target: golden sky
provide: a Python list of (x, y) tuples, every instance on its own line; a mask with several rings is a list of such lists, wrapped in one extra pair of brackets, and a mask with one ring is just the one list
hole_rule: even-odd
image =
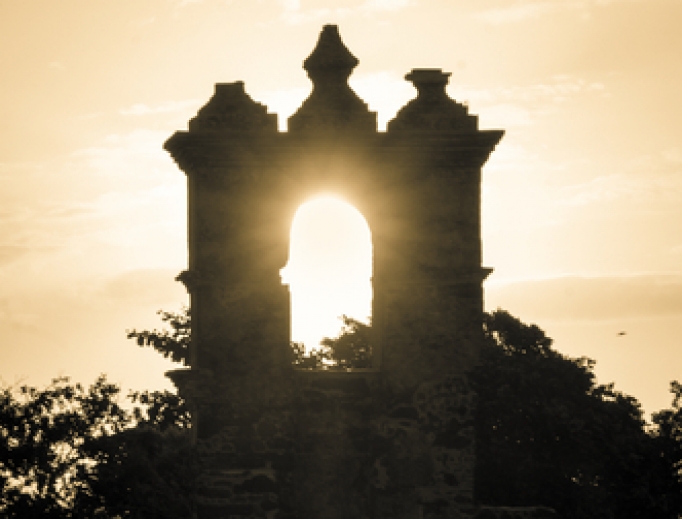
[(371, 315), (372, 287), (372, 254), (371, 231), (365, 219), (358, 210), (338, 197), (322, 194), (302, 204), (293, 219), (290, 237), (290, 253), (287, 265), (280, 271), (283, 283), (289, 286), (291, 297), (291, 340), (306, 344), (306, 351), (313, 351), (324, 337), (334, 337), (338, 335), (342, 324), (341, 316), (346, 315), (367, 323)]
[(599, 378), (640, 399), (648, 412), (669, 405), (668, 382), (682, 377), (682, 129), (682, 51), (682, 3), (678, 0), (159, 0), (0, 0), (0, 114), (2, 125), (0, 153), (0, 375), (5, 383), (43, 383), (60, 373), (87, 382), (103, 371), (126, 387), (169, 387), (161, 372), (169, 366), (125, 339), (125, 328), (155, 326), (157, 309), (176, 310), (186, 299), (183, 288), (171, 279), (186, 266), (184, 176), (160, 146), (211, 97), (214, 83), (244, 80), (248, 94), (280, 115), (280, 129), (311, 88), (301, 64), (313, 48), (323, 23), (338, 23), (343, 41), (360, 60), (350, 84), (378, 115), (381, 128), (414, 93), (402, 77), (414, 67), (436, 67), (452, 72), (449, 94), (467, 103), (484, 129), (504, 128), (507, 133), (483, 171), (483, 264), (496, 268), (486, 285), (487, 308), (502, 307), (545, 329), (562, 352), (596, 358)]

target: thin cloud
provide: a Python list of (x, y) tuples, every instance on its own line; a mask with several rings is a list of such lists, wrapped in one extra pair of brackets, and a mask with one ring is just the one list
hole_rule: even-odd
[(663, 157), (670, 162), (675, 163), (682, 163), (682, 149), (679, 147), (675, 147), (667, 149), (663, 153)]
[(46, 201), (37, 203), (30, 208), (25, 207), (20, 210), (9, 211), (0, 217), (0, 235), (2, 239), (0, 243), (0, 263), (8, 264), (21, 256), (31, 255), (32, 258), (43, 257), (48, 253), (77, 242), (84, 228), (92, 225), (91, 219), (94, 213), (91, 207), (85, 203), (61, 204)]
[(144, 103), (137, 103), (127, 108), (119, 110), (119, 114), (127, 116), (140, 116), (154, 114), (179, 112), (187, 110), (189, 108), (197, 107), (200, 103), (200, 101), (196, 99), (187, 99), (189, 100), (177, 101), (172, 101), (159, 104), (154, 106), (150, 106)]
[(0, 349), (0, 363), (3, 367), (3, 376), (10, 380), (27, 379), (28, 383), (43, 383), (58, 374), (70, 375), (74, 380), (85, 381), (94, 379), (99, 373), (106, 372), (109, 378), (128, 389), (166, 387), (163, 372), (176, 367), (153, 352), (147, 352), (126, 339), (125, 330), (130, 328), (149, 329), (160, 325), (156, 311), (160, 309), (176, 310), (187, 300), (183, 286), (172, 279), (178, 271), (149, 269), (145, 271), (127, 272), (115, 278), (97, 276), (90, 279), (88, 285), (73, 286), (38, 286), (31, 290), (12, 292), (0, 298), (0, 322), (6, 342), (16, 347)]
[(608, 96), (609, 92), (606, 86), (600, 82), (591, 82), (571, 75), (554, 75), (545, 81), (526, 85), (513, 85), (488, 89), (472, 88), (462, 85), (457, 86), (453, 96), (471, 106), (471, 111), (480, 117), (482, 127), (500, 127), (505, 128), (531, 125), (538, 119), (555, 113), (560, 105), (581, 96)]
[(286, 23), (293, 25), (297, 25), (327, 19), (334, 19), (338, 20), (343, 19), (350, 14), (351, 10), (347, 8), (337, 8), (333, 9), (325, 8), (312, 9), (307, 11), (303, 11), (297, 8), (293, 9), (289, 9), (285, 8), (281, 16)]
[(581, 94), (590, 93), (595, 93), (602, 94), (606, 93), (606, 87), (603, 83), (597, 82), (589, 82), (581, 78), (568, 75), (554, 75), (546, 81), (529, 85), (514, 85), (489, 91), (492, 98), (500, 98), (508, 100), (518, 100), (528, 102), (547, 101), (551, 101), (555, 103), (560, 103), (564, 102), (570, 98)]
[(650, 318), (670, 316), (682, 316), (682, 274), (656, 275), (645, 274), (628, 276), (580, 277), (576, 276), (524, 281), (501, 285), (490, 284), (487, 289), (488, 302), (521, 313), (531, 313), (538, 318), (550, 320), (566, 320), (595, 321), (628, 318)]
[(97, 172), (101, 175), (116, 178), (122, 181), (124, 176), (135, 185), (135, 181), (140, 171), (145, 171), (145, 177), (138, 180), (155, 181), (157, 176), (171, 169), (172, 163), (167, 153), (163, 150), (161, 145), (168, 137), (168, 131), (155, 131), (144, 129), (138, 129), (125, 134), (112, 134), (108, 136), (99, 145), (81, 149), (72, 153), (72, 157), (79, 160), (85, 159), (91, 173)]
[(526, 126), (531, 124), (533, 118), (529, 109), (522, 106), (509, 103), (503, 103), (485, 107), (486, 120), (494, 121), (496, 127), (505, 128), (511, 128), (521, 126)]
[(300, 10), (301, 5), (300, 0), (279, 0), (279, 2), (285, 11), (296, 11)]
[(546, 0), (543, 1), (518, 2), (510, 6), (496, 7), (484, 10), (474, 14), (474, 18), (489, 24), (496, 25), (515, 23), (536, 19), (547, 14), (560, 11), (571, 10), (578, 10), (583, 12), (587, 17), (592, 9), (606, 6), (617, 3), (633, 3), (642, 1), (640, 0)]
[(397, 11), (415, 5), (415, 0), (366, 0), (360, 7), (361, 10), (370, 11)]
[(0, 265), (4, 265), (15, 261), (21, 258), (30, 252), (31, 252), (32, 248), (31, 247), (15, 245), (0, 245)]
[(54, 284), (92, 273), (150, 265), (183, 265), (186, 254), (184, 241), (186, 213), (183, 177), (161, 145), (168, 136), (168, 131), (136, 130), (128, 133), (113, 134), (92, 147), (84, 148), (66, 156), (44, 162), (0, 163), (0, 180), (6, 180), (0, 198), (2, 209), (0, 213), (0, 277), (6, 289), (25, 289), (26, 285)]
[(97, 291), (97, 296), (123, 301), (127, 303), (142, 303), (159, 301), (176, 301), (181, 302), (184, 289), (174, 280), (178, 273), (177, 269), (165, 268), (148, 268), (127, 271), (109, 278)]
[(140, 29), (138, 28), (143, 28), (156, 23), (157, 19), (155, 15), (150, 17), (142, 18), (135, 20), (131, 21), (130, 24), (131, 26)]
[(642, 184), (641, 180), (629, 176), (623, 173), (614, 173), (616, 174), (604, 175), (594, 178), (587, 182), (567, 187), (564, 188), (565, 197), (561, 200), (562, 204), (570, 206), (579, 206), (594, 203), (603, 203), (625, 197), (636, 195), (642, 187), (646, 188), (648, 186)]
[(509, 106), (524, 106), (524, 109), (532, 112), (545, 111), (550, 104), (562, 104), (578, 96), (587, 95), (610, 96), (607, 86), (600, 82), (590, 81), (567, 74), (549, 76), (545, 81), (526, 85), (520, 84), (501, 87), (481, 89), (468, 87), (464, 85), (458, 85), (453, 96), (472, 105), (477, 104), (484, 106), (487, 111), (490, 106), (503, 104)]
[(486, 10), (475, 14), (474, 17), (490, 24), (496, 25), (519, 22), (535, 18), (555, 9), (557, 5), (551, 2), (535, 2), (533, 3), (524, 3), (506, 7), (499, 7)]
[(93, 112), (91, 113), (90, 113), (78, 115), (76, 117), (77, 120), (85, 121), (86, 120), (92, 120), (103, 116), (106, 114), (103, 112)]
[(359, 5), (344, 7), (337, 7), (333, 8), (325, 7), (316, 7), (307, 9), (303, 8), (300, 0), (279, 0), (278, 2), (282, 9), (281, 17), (286, 23), (294, 25), (313, 22), (321, 20), (340, 20), (356, 14), (362, 14), (366, 15), (383, 12), (395, 12), (415, 5), (415, 0), (366, 0)]
[(631, 203), (644, 201), (652, 203), (661, 211), (667, 201), (675, 206), (682, 193), (682, 178), (679, 157), (675, 153), (675, 148), (663, 152), (659, 155), (645, 155), (631, 159), (622, 170), (615, 173), (601, 175), (586, 182), (565, 187), (561, 196), (560, 203), (570, 206), (577, 206), (595, 203), (604, 203), (624, 199)]

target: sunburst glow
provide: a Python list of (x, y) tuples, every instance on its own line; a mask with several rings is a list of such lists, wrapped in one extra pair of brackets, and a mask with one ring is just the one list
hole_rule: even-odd
[(342, 324), (340, 318), (343, 314), (367, 322), (371, 312), (371, 302), (372, 248), (369, 228), (365, 219), (352, 205), (333, 197), (324, 196), (305, 203), (299, 208), (293, 220), (290, 237), (290, 253), (288, 265), (282, 270), (282, 282), (290, 286), (292, 307), (292, 340), (304, 343), (308, 351), (317, 346), (323, 337), (333, 337), (337, 335)]

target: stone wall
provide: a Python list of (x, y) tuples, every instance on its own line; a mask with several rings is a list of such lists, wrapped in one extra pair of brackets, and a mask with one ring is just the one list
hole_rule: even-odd
[[(205, 373), (182, 369), (171, 374), (194, 404), (198, 420), (197, 450), (201, 467), (197, 498), (199, 517), (294, 517), (302, 519), (363, 517), (386, 518), (468, 517), (474, 512), (473, 493), (474, 435), (473, 417), (475, 398), (463, 377), (452, 377), (396, 392), (377, 370), (344, 371), (291, 370), (288, 378), (269, 381), (269, 388), (259, 388), (244, 380), (239, 380), (243, 393), (237, 394)], [(215, 396), (217, 387), (224, 390), (222, 399)]]
[(479, 510), (474, 519), (556, 519), (557, 515), (554, 510), (546, 507), (490, 507), (482, 506)]

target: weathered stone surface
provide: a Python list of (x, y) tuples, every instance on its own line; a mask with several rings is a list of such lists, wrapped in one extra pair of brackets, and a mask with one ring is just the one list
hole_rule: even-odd
[[(482, 282), (490, 271), (481, 267), (480, 220), (481, 167), (502, 135), (502, 131), (479, 131), (475, 117), (444, 93), (448, 75), (438, 70), (415, 70), (408, 76), (420, 93), (392, 120), (386, 133), (376, 132), (376, 117), (348, 86), (348, 78), (358, 61), (343, 44), (335, 26), (326, 26), (304, 67), (313, 83), (312, 94), (289, 120), (289, 132), (276, 132), (276, 117), (247, 95), (241, 82), (216, 86), (216, 93), (190, 122), (188, 131), (175, 133), (164, 145), (189, 178), (189, 267), (180, 277), (190, 291), (192, 311), (191, 369), (168, 373), (192, 407), (197, 453), (201, 468), (195, 507), (198, 519), (235, 517), (296, 519), (369, 518), (471, 518), (477, 510), (473, 498), (475, 396), (466, 377), (476, 363), (482, 332)], [(297, 370), (291, 365), (289, 294), (278, 273), (287, 261), (290, 224), (298, 205), (321, 191), (338, 193), (363, 213), (371, 229), (374, 254), (373, 368), (346, 372)]]
[(546, 507), (481, 507), (477, 514), (475, 515), (475, 519), (556, 519), (557, 515), (555, 511)]

